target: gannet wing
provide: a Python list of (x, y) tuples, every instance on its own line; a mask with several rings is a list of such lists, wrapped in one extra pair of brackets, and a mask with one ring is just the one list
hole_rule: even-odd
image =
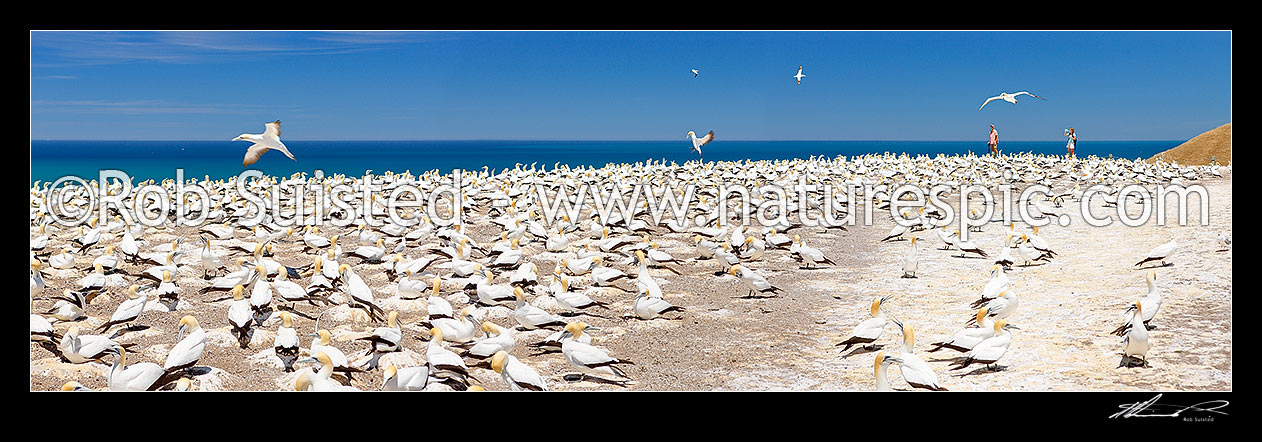
[(257, 162), (260, 156), (269, 149), (269, 147), (261, 144), (252, 144), (247, 150), (243, 162), (243, 167), (247, 167)]
[(271, 137), (279, 140), (281, 133), (281, 124), (280, 120), (276, 120), (265, 124), (266, 129), (263, 135), (265, 137)]
[(285, 145), (278, 139), (273, 140), (265, 140), (268, 144), (268, 148), (282, 152), (292, 160), (296, 161), (296, 158), (290, 153)]
[(698, 147), (706, 144), (714, 139), (714, 132), (710, 131), (707, 135), (699, 139), (698, 138), (699, 143)]
[(994, 100), (1002, 98), (999, 96), (994, 96), (996, 97), (992, 97), (988, 98), (978, 110), (980, 111), (986, 105), (990, 102)]
[(1022, 91), (1011, 95), (1015, 96), (1023, 94), (1029, 95), (1042, 100), (1047, 101), (1043, 98), (1027, 91)]

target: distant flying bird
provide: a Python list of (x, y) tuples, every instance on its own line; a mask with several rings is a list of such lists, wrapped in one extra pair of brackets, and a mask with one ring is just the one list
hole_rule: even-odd
[(978, 108), (979, 112), (985, 105), (994, 100), (999, 99), (1009, 102), (1014, 104), (1017, 103), (1016, 97), (1023, 94), (1032, 96), (1041, 100), (1047, 101), (1045, 99), (1034, 94), (1030, 93), (1026, 91), (1023, 91), (1012, 94), (1009, 94), (1003, 91), (999, 96), (991, 97), (984, 102), (982, 106)]
[(263, 153), (270, 149), (280, 151), (296, 162), (296, 158), (289, 152), (287, 148), (280, 140), (281, 129), (280, 128), (281, 122), (279, 120), (264, 124), (266, 128), (264, 134), (242, 134), (231, 141), (239, 141), (243, 140), (255, 143), (248, 148), (243, 161), (243, 167), (247, 167), (256, 162)]
[(696, 68), (690, 70), (694, 74), (694, 78), (698, 78), (696, 77), (700, 74), (699, 73), (698, 69), (694, 69)]
[(714, 139), (714, 132), (710, 131), (708, 134), (701, 138), (697, 138), (694, 131), (689, 131), (686, 136), (690, 137), (693, 144), (693, 150), (697, 152), (697, 153), (703, 157), (701, 147), (710, 142)]
[(806, 76), (802, 73), (803, 67), (800, 65), (797, 72), (793, 77), (797, 79), (797, 84), (800, 85), (801, 81), (801, 79)]

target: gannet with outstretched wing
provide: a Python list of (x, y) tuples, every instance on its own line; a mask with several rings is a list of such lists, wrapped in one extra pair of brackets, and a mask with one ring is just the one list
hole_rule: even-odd
[(248, 148), (243, 161), (243, 167), (247, 167), (256, 162), (260, 157), (264, 153), (268, 150), (276, 150), (281, 152), (296, 162), (296, 159), (279, 138), (281, 134), (280, 121), (276, 120), (265, 124), (266, 128), (264, 134), (242, 134), (231, 141), (250, 141), (254, 143)]

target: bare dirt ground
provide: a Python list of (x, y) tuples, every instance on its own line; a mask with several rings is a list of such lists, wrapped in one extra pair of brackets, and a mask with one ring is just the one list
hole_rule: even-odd
[[(835, 346), (866, 316), (871, 298), (894, 294), (885, 309), (916, 329), (916, 351), (926, 360), (958, 356), (949, 350), (925, 354), (931, 343), (951, 337), (975, 311), (968, 304), (978, 298), (993, 260), (955, 257), (959, 250), (936, 250), (942, 243), (931, 230), (910, 233), (920, 238), (918, 279), (903, 279), (901, 268), (910, 241), (878, 242), (894, 226), (886, 210), (874, 214), (874, 226), (854, 225), (845, 230), (804, 228), (797, 231), (808, 245), (822, 249), (837, 265), (802, 270), (786, 250), (770, 249), (761, 259), (747, 264), (786, 292), (776, 297), (744, 299), (745, 285), (733, 275), (715, 276), (718, 264), (706, 259), (680, 266), (682, 277), (661, 269), (651, 270), (670, 302), (687, 310), (649, 321), (620, 317), (631, 310), (634, 294), (608, 288), (590, 293), (593, 298), (610, 303), (611, 310), (576, 318), (598, 327), (593, 343), (635, 364), (625, 367), (634, 384), (623, 386), (562, 379), (573, 370), (560, 353), (536, 355), (527, 345), (542, 340), (551, 331), (518, 331), (514, 355), (538, 370), (556, 390), (873, 390), (875, 383), (872, 371), (873, 353), (860, 351), (842, 355)], [(1065, 390), (1076, 391), (1167, 390), (1232, 390), (1232, 251), (1218, 252), (1217, 233), (1231, 234), (1231, 177), (1202, 181), (1210, 193), (1209, 226), (1200, 226), (1200, 214), (1191, 214), (1188, 226), (1179, 226), (1172, 216), (1164, 227), (1153, 220), (1139, 227), (1086, 225), (1075, 201), (1058, 210), (1071, 216), (1070, 226), (1039, 229), (1059, 257), (1046, 264), (1013, 267), (1008, 273), (1022, 304), (1009, 321), (1019, 325), (1009, 351), (1000, 362), (1007, 370), (960, 376), (943, 362), (931, 362), (943, 386), (953, 391)], [(136, 323), (151, 328), (121, 335), (116, 341), (136, 344), (127, 362), (161, 362), (176, 341), (175, 323), (185, 314), (197, 316), (209, 339), (199, 366), (211, 369), (194, 380), (196, 390), (287, 390), (309, 365), (286, 374), (270, 348), (280, 319), (276, 314), (256, 331), (249, 349), (238, 348), (227, 321), (225, 293), (197, 294), (206, 284), (195, 255), (201, 245), (187, 240), (182, 262), (192, 267), (178, 276), (181, 304), (175, 313), (152, 301)], [(1119, 368), (1121, 339), (1108, 333), (1122, 323), (1125, 306), (1145, 295), (1144, 271), (1132, 265), (1156, 246), (1172, 239), (1180, 244), (1169, 266), (1155, 269), (1166, 300), (1154, 322), (1148, 368)], [(399, 299), (380, 264), (360, 264), (354, 268), (374, 290), (379, 306), (400, 311), (405, 351), (382, 357), (382, 365), (423, 365), (428, 333), (419, 322), (427, 315), (421, 302)], [(100, 363), (67, 364), (33, 343), (30, 347), (30, 390), (54, 390), (73, 379), (92, 389), (106, 389), (110, 358)], [(332, 330), (335, 344), (354, 360), (368, 350), (370, 344), (356, 340), (378, 327), (361, 312), (339, 304), (322, 317), (321, 327)], [(108, 319), (134, 278), (118, 275), (114, 286), (87, 307), (89, 318), (76, 323), (85, 332)], [(46, 269), (46, 297), (74, 285), (100, 249), (76, 260), (75, 270)], [(682, 260), (697, 257), (690, 235), (660, 231), (656, 236), (661, 248)], [(300, 267), (312, 263), (298, 236), (276, 243), (274, 260)], [(1000, 251), (1007, 226), (995, 221), (970, 238), (993, 256)], [(533, 244), (527, 257), (545, 278), (564, 255), (544, 252), (541, 241)], [(510, 307), (478, 307), (473, 316), (505, 327), (515, 325)], [(491, 390), (508, 389), (498, 374), (484, 368), (473, 368), (477, 383)], [(146, 233), (144, 251), (166, 244), (186, 231), (164, 231)], [(380, 389), (381, 370), (357, 375), (351, 385), (366, 390)], [(305, 357), (316, 322), (294, 317)], [(896, 354), (903, 337), (892, 324), (877, 343)], [(471, 236), (487, 245), (499, 237), (492, 226), (475, 227)], [(531, 293), (527, 299), (552, 313), (561, 311), (549, 296)], [(457, 309), (467, 304), (469, 296), (449, 287), (442, 291)], [(896, 367), (889, 372), (892, 388), (908, 389)], [(327, 307), (299, 304), (296, 309), (314, 318)], [(212, 241), (213, 250), (222, 255), (229, 253), (224, 241)], [(37, 299), (34, 311), (47, 311), (53, 302)], [(48, 248), (59, 252), (66, 239), (53, 239)], [(1109, 212), (1097, 197), (1092, 213)], [(634, 274), (636, 266), (614, 264), (615, 268)], [(421, 251), (409, 246), (407, 259), (419, 257)], [(1139, 205), (1130, 203), (1126, 212), (1136, 216)], [(124, 265), (124, 269), (135, 273), (146, 266)], [(71, 324), (59, 322), (54, 327), (63, 333)], [(348, 230), (320, 229), (326, 236)], [(579, 291), (591, 282), (579, 277)], [(623, 281), (619, 285), (634, 291), (634, 284)], [(102, 245), (118, 241), (105, 235)], [(1018, 233), (1030, 231), (1018, 221)], [(358, 246), (344, 241), (347, 252)], [(305, 287), (310, 279), (295, 281)]]

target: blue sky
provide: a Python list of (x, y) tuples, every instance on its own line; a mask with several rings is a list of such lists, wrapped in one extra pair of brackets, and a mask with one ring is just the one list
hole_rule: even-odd
[[(69, 140), (229, 140), (242, 132), (261, 133), (264, 122), (281, 119), (286, 140), (445, 140), (449, 139), (680, 140), (688, 130), (710, 131), (727, 140), (982, 140), (993, 123), (1006, 140), (1058, 140), (1064, 127), (1075, 127), (1081, 140), (1183, 140), (1231, 120), (1231, 33), (1225, 32), (330, 32), (31, 32), (31, 138)], [(1048, 101), (1022, 97), (1016, 105), (998, 101), (976, 110), (988, 96), (1022, 90), (1034, 92)], [(792, 77), (800, 64), (807, 76), (799, 86)]]

